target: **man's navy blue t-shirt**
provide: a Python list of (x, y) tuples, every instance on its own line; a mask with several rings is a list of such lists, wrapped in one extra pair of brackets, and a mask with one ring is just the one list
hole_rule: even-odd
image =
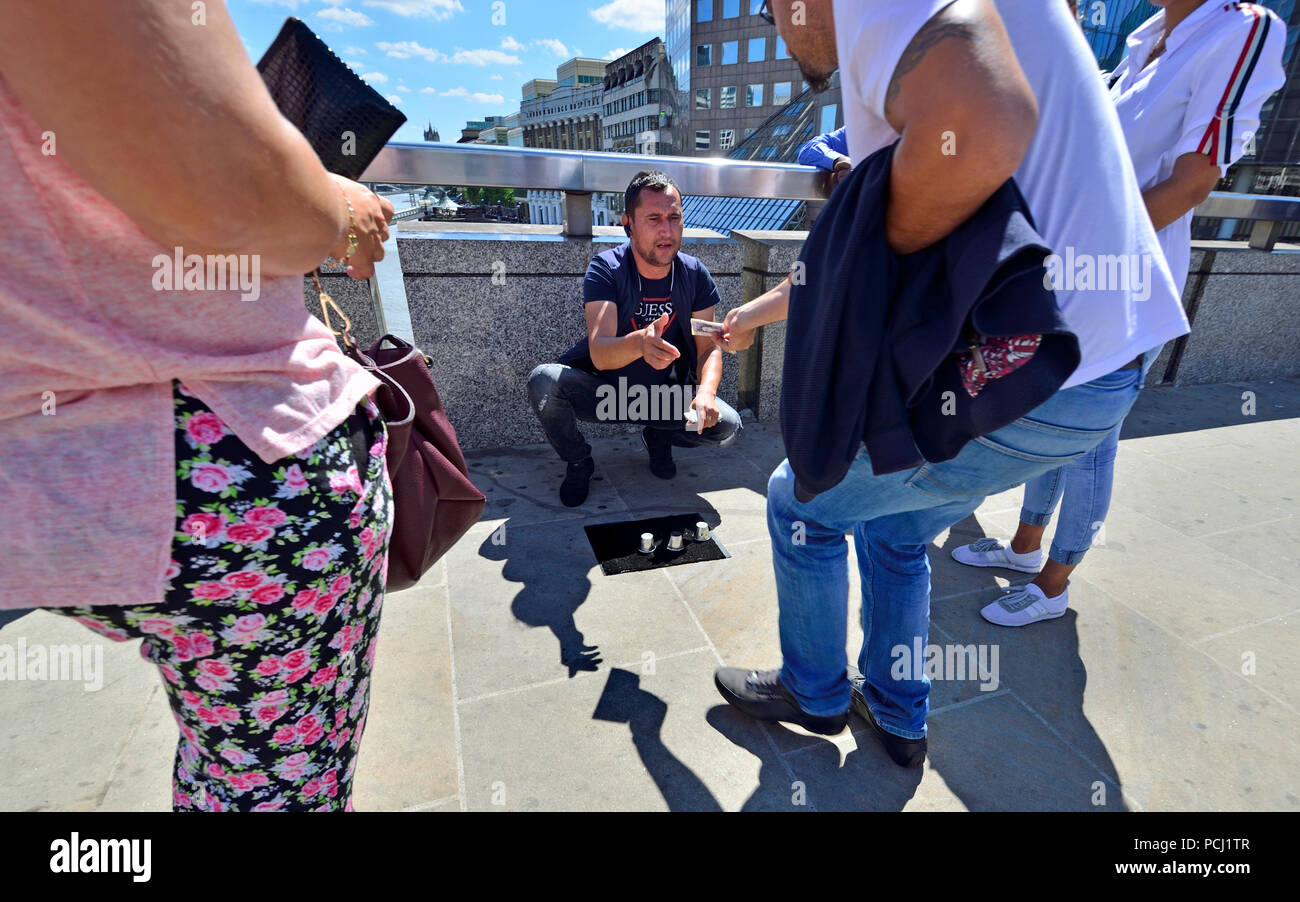
[[(633, 284), (640, 286), (640, 295), (634, 316), (624, 323), (619, 323), (617, 333), (621, 336), (648, 326), (663, 315), (673, 315), (670, 295), (672, 275), (656, 280), (646, 279), (638, 275)], [(621, 306), (622, 298), (617, 297), (616, 280), (613, 272), (605, 261), (598, 257), (592, 259), (585, 276), (583, 285), (584, 305), (592, 302), (613, 301)], [(696, 271), (696, 292), (691, 308), (693, 313), (715, 307), (721, 300), (717, 287), (706, 267), (695, 258), (678, 255), (673, 269), (688, 268)], [(620, 369), (604, 371), (600, 374), (613, 382), (625, 375), (629, 384), (660, 385), (669, 382), (674, 368), (670, 366), (658, 371), (641, 358)], [(667, 339), (682, 353), (686, 350), (670, 335)]]

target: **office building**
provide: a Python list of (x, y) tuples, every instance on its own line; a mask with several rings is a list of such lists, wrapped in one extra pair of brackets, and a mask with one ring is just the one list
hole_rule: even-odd
[[(602, 96), (605, 90), (606, 60), (575, 58), (562, 63), (557, 69), (555, 79), (533, 79), (523, 84), (518, 124), (524, 147), (564, 150), (599, 151), (604, 150), (601, 123)], [(560, 191), (529, 190), (527, 194), (529, 221), (535, 224), (557, 225), (563, 222), (564, 193)], [(609, 225), (617, 222), (617, 217), (609, 210), (609, 195), (595, 193), (592, 197), (593, 225)]]
[(505, 116), (505, 123), (507, 130), (507, 136), (506, 145), (514, 147), (524, 147), (523, 134), (523, 130), (520, 124), (519, 112), (516, 112)]
[(468, 121), (457, 144), (477, 143), (505, 144), (508, 129), (505, 116), (489, 116), (482, 120), (476, 120)]
[[(806, 204), (799, 200), (775, 198), (685, 196), (683, 200), (683, 217), (688, 226), (711, 229), (726, 234), (737, 229), (772, 230), (807, 229), (809, 225), (806, 216)], [(788, 104), (775, 112), (727, 155), (730, 159), (794, 163), (803, 144), (814, 137), (829, 130), (821, 119), (831, 107), (816, 105), (816, 97), (811, 90), (805, 90)], [(839, 86), (839, 73), (833, 77), (833, 89)]]
[(518, 125), (523, 129), (524, 146), (555, 149), (603, 150), (600, 128), (600, 116), (606, 64), (604, 60), (573, 58), (557, 67), (557, 79), (533, 79), (523, 85)]
[[(775, 28), (757, 15), (763, 0), (667, 0), (665, 27), (668, 58), (676, 89), (671, 106), (674, 119), (672, 149), (662, 152), (685, 156), (726, 156), (766, 120), (806, 89), (797, 62), (791, 58)], [(814, 119), (826, 132), (842, 126), (843, 120), (838, 87), (834, 87), (821, 95), (813, 95)]]
[(655, 154), (675, 143), (671, 133), (673, 119), (668, 101), (673, 88), (671, 70), (667, 63), (666, 47), (660, 38), (654, 39), (607, 64), (602, 99), (603, 150), (609, 152)]

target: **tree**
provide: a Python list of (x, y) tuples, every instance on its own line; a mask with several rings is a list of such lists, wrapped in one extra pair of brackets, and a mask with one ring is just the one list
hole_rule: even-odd
[(513, 206), (516, 202), (513, 188), (497, 188), (471, 187), (464, 189), (463, 193), (467, 201), (472, 204), (489, 206), (494, 205), (504, 205)]

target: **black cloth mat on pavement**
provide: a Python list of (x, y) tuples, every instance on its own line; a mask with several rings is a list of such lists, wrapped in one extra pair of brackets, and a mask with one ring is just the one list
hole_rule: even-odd
[[(606, 575), (643, 571), (682, 564), (724, 559), (728, 556), (712, 535), (706, 542), (698, 542), (689, 538), (697, 522), (709, 520), (697, 514), (681, 514), (646, 519), (584, 526), (584, 528), (593, 551)], [(653, 553), (645, 554), (638, 552), (640, 536), (644, 532), (654, 533), (658, 547)], [(682, 530), (685, 536), (683, 549), (678, 552), (669, 551), (667, 547), (669, 534), (674, 530)]]

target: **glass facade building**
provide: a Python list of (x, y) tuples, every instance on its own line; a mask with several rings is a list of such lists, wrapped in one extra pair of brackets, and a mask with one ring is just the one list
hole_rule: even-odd
[[(833, 130), (837, 109), (835, 104), (819, 106), (812, 91), (806, 89), (773, 114), (733, 148), (721, 147), (731, 159), (794, 163), (802, 145), (818, 134)], [(691, 227), (708, 228), (726, 234), (736, 229), (788, 230), (805, 228), (805, 202), (789, 199), (687, 196), (683, 198), (683, 213), (686, 224)], [(729, 130), (723, 130), (724, 141), (731, 141), (735, 135)], [(833, 79), (833, 85), (838, 85), (838, 73)]]
[[(662, 153), (686, 156), (724, 156), (805, 87), (797, 61), (792, 59), (774, 27), (759, 16), (763, 0), (665, 0), (665, 44), (673, 77), (674, 144), (663, 146)], [(835, 110), (830, 117), (834, 121), (840, 104), (837, 86), (812, 102), (819, 108), (830, 106)]]
[(1127, 36), (1143, 22), (1157, 12), (1157, 8), (1145, 0), (1078, 0), (1079, 14), (1084, 33), (1101, 68), (1106, 71), (1113, 70), (1124, 57)]

